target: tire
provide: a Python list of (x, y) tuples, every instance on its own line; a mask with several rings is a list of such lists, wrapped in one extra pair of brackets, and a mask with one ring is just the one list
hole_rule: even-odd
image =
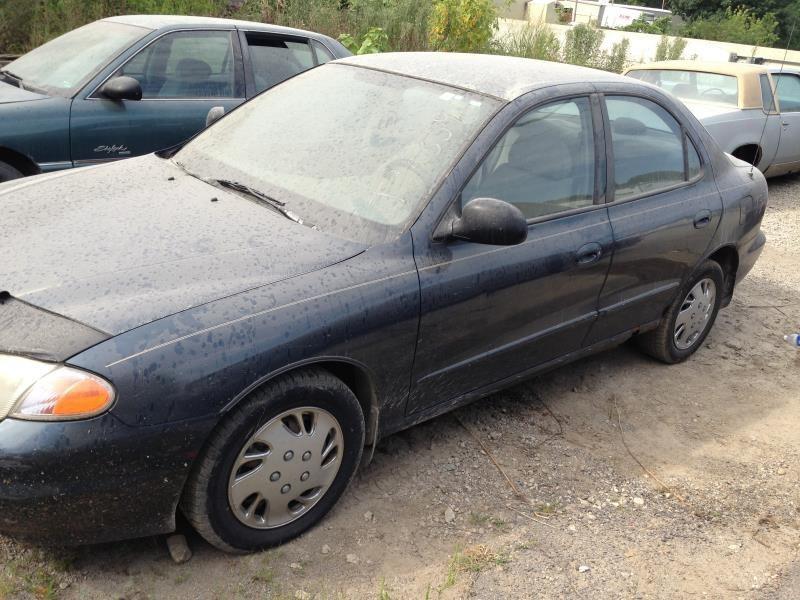
[[(218, 425), (194, 466), (180, 503), (182, 512), (198, 533), (214, 546), (227, 552), (247, 553), (279, 545), (297, 536), (320, 521), (334, 505), (352, 480), (361, 458), (365, 436), (364, 416), (357, 398), (342, 381), (322, 369), (310, 369), (279, 377), (253, 392)], [(338, 444), (325, 455), (323, 449)]]
[(23, 173), (19, 171), (10, 165), (4, 162), (0, 162), (0, 183), (23, 177)]
[[(724, 289), (724, 274), (719, 264), (710, 260), (705, 260), (680, 290), (661, 323), (656, 329), (636, 337), (639, 348), (645, 353), (667, 364), (674, 364), (684, 361), (700, 347), (712, 328), (719, 311)], [(702, 285), (708, 282), (713, 284), (713, 300), (703, 293)], [(679, 318), (684, 326), (682, 333), (676, 326)], [(706, 289), (712, 289), (709, 284)], [(691, 314), (694, 318), (688, 319)]]

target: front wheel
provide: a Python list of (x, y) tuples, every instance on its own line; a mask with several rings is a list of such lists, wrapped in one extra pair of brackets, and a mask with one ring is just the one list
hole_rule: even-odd
[(711, 329), (718, 313), (724, 288), (724, 274), (719, 264), (707, 259), (700, 267), (681, 290), (657, 329), (643, 334), (637, 338), (638, 345), (644, 352), (668, 364), (678, 363), (688, 358), (700, 347)]
[(254, 392), (218, 426), (194, 468), (181, 502), (182, 511), (198, 532), (212, 545), (229, 552), (250, 552), (280, 544), (298, 535), (322, 519), (341, 496), (354, 474), (359, 463), (364, 443), (364, 419), (358, 399), (343, 382), (324, 370), (313, 369), (281, 377)]

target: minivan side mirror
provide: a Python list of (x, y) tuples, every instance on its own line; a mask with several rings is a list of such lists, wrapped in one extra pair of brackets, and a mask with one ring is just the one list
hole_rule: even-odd
[(99, 91), (106, 98), (117, 101), (125, 100), (140, 101), (143, 95), (141, 85), (137, 79), (127, 76), (118, 76), (105, 83)]
[(207, 114), (205, 126), (208, 127), (215, 122), (221, 118), (225, 115), (225, 108), (222, 106), (216, 106), (211, 108)]
[(473, 199), (463, 207), (461, 217), (452, 222), (451, 237), (482, 244), (501, 245), (518, 245), (527, 239), (528, 227), (526, 218), (518, 208), (507, 202), (493, 198), (482, 197)]

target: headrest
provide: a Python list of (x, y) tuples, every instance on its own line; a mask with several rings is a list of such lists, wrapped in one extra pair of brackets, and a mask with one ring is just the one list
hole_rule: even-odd
[(612, 122), (613, 131), (621, 135), (641, 135), (647, 132), (647, 127), (640, 121), (636, 119), (628, 117), (619, 117)]
[(204, 61), (192, 58), (186, 58), (179, 61), (176, 67), (176, 73), (179, 78), (184, 80), (199, 81), (204, 81), (208, 79), (212, 72), (211, 67)]

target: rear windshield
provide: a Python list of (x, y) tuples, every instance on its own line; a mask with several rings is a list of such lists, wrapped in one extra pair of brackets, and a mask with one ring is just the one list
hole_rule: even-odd
[(685, 101), (699, 101), (738, 106), (738, 84), (735, 76), (704, 72), (673, 70), (651, 70), (630, 70), (627, 75), (657, 86)]
[(102, 68), (137, 40), (148, 34), (151, 30), (119, 23), (104, 21), (98, 21), (71, 31), (29, 52), (6, 66), (3, 70), (20, 80), (22, 88), (68, 97), (72, 96)]

